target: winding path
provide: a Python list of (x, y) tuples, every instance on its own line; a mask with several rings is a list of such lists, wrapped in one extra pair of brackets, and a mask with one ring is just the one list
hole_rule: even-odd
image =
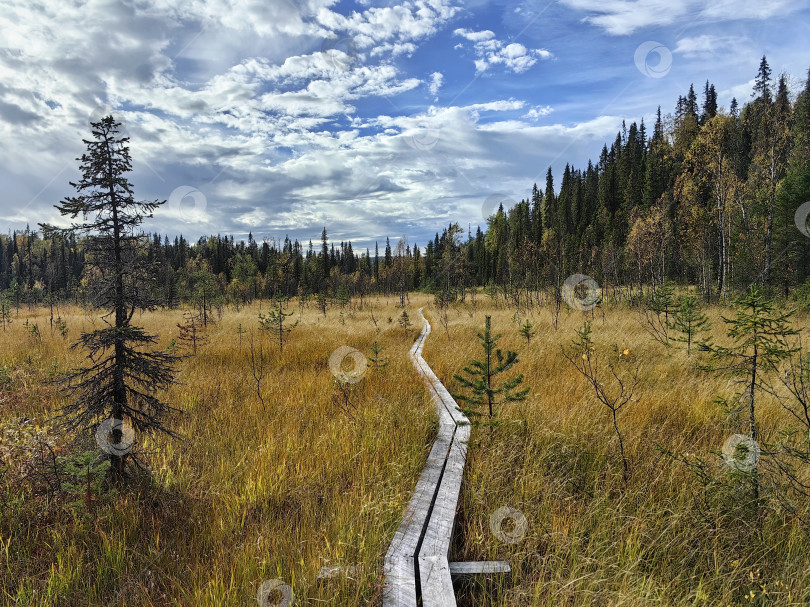
[(410, 351), (410, 355), (417, 370), (424, 380), (430, 391), (439, 416), (439, 431), (415, 490), (386, 555), (384, 564), (385, 582), (383, 607), (455, 607), (456, 603), (448, 558), (453, 527), (461, 486), (470, 431), (469, 420), (459, 410), (455, 401), (423, 358), (422, 353), (425, 341), (432, 329), (419, 308), (419, 316), (424, 322), (423, 329)]

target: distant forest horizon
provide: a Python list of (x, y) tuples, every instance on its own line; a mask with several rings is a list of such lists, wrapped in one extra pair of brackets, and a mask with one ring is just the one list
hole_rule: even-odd
[[(789, 90), (787, 75), (773, 76), (766, 57), (762, 57), (750, 100), (740, 105), (735, 98), (727, 111), (718, 107), (716, 87), (706, 80), (699, 97), (693, 85), (677, 100), (673, 114), (662, 115), (660, 106), (651, 129), (642, 121), (624, 127), (583, 170), (567, 164), (557, 187), (550, 167), (543, 185), (533, 184), (531, 197), (497, 209), (475, 232), (452, 221), (421, 247), (404, 239), (356, 252), (351, 241), (331, 242), (325, 226), (319, 241), (256, 241), (251, 233), (246, 241), (220, 235), (203, 236), (196, 241), (144, 232), (140, 253), (149, 260), (151, 296), (157, 305), (172, 306), (204, 296), (238, 304), (262, 297), (324, 295), (342, 299), (356, 295), (422, 290), (463, 298), (467, 288), (494, 285), (516, 293), (559, 287), (568, 275), (581, 272), (604, 284), (651, 287), (670, 282), (695, 285), (707, 301), (725, 299), (753, 284), (762, 284), (785, 296), (798, 287), (810, 291), (810, 123), (810, 74), (799, 93)], [(0, 236), (0, 300), (7, 302), (91, 301), (94, 267), (81, 239), (60, 233), (48, 234), (29, 229)]]

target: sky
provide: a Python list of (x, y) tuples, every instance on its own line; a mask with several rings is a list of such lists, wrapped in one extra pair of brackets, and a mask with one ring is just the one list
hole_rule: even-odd
[(749, 100), (760, 58), (766, 54), (774, 75), (787, 74), (794, 94), (803, 86), (810, 64), (810, 2), (793, 0), (418, 0), (373, 2), (365, 0), (0, 0), (0, 232), (48, 223), (67, 225), (53, 205), (74, 192), (69, 182), (79, 179), (78, 162), (93, 120), (112, 112), (129, 138), (134, 170), (129, 174), (137, 199), (168, 201), (142, 226), (145, 231), (196, 239), (207, 234), (228, 234), (240, 239), (317, 241), (326, 226), (331, 241), (351, 240), (355, 250), (389, 239), (421, 245), (452, 221), (474, 231), (496, 207), (529, 197), (533, 183), (544, 185), (547, 168), (552, 166), (557, 188), (566, 162), (581, 169), (613, 140), (623, 121), (653, 123), (658, 105), (666, 115), (693, 82), (699, 94), (707, 78), (717, 87), (720, 106)]

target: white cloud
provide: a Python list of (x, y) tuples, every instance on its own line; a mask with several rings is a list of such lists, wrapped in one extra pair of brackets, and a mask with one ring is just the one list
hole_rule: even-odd
[(525, 103), (519, 100), (510, 99), (508, 100), (500, 100), (486, 103), (472, 104), (465, 107), (465, 109), (472, 112), (485, 111), (512, 111), (521, 109), (524, 107)]
[(540, 118), (548, 115), (553, 112), (553, 108), (547, 105), (545, 106), (537, 106), (532, 108), (525, 114), (522, 117), (526, 119), (534, 121)]
[(737, 53), (743, 50), (748, 46), (745, 39), (737, 36), (720, 36), (706, 34), (693, 37), (686, 37), (679, 39), (676, 47), (672, 52), (682, 54), (688, 58), (695, 58), (726, 57), (730, 54)]
[(463, 28), (459, 28), (453, 31), (455, 35), (461, 36), (470, 41), (478, 43), (490, 40), (495, 38), (494, 31), (486, 30), (476, 32)]
[(443, 82), (443, 74), (439, 72), (435, 72), (431, 74), (429, 84), (429, 90), (432, 95), (437, 95), (438, 91), (441, 87)]
[(764, 19), (785, 14), (802, 9), (802, 3), (791, 0), (562, 0), (563, 3), (576, 10), (590, 13), (583, 19), (601, 28), (611, 35), (627, 35), (644, 28), (669, 25), (691, 17), (694, 22), (707, 21), (730, 21), (744, 19)]
[(718, 96), (723, 99), (729, 99), (736, 98), (740, 108), (751, 99), (752, 94), (756, 79), (752, 78), (749, 81), (734, 85), (726, 89), (719, 91)]
[(538, 59), (547, 59), (552, 57), (551, 52), (545, 49), (528, 49), (520, 43), (512, 43), (506, 44), (496, 39), (494, 34), (491, 30), (475, 31), (460, 28), (454, 30), (454, 34), (472, 42), (476, 56), (474, 62), (477, 73), (481, 73), (489, 69), (493, 65), (503, 64), (507, 70), (516, 73), (524, 72), (534, 65)]

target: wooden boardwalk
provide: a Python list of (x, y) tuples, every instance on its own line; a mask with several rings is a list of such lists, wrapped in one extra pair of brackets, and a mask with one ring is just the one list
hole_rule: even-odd
[(414, 364), (427, 385), (439, 415), (439, 433), (385, 558), (384, 568), (386, 580), (383, 601), (383, 607), (455, 607), (456, 603), (451, 576), (475, 570), (475, 564), (465, 568), (459, 564), (451, 569), (448, 557), (454, 521), (459, 498), (470, 430), (469, 421), (459, 410), (455, 401), (422, 357), (424, 343), (431, 329), (420, 308), (419, 314), (425, 326), (409, 352)]

